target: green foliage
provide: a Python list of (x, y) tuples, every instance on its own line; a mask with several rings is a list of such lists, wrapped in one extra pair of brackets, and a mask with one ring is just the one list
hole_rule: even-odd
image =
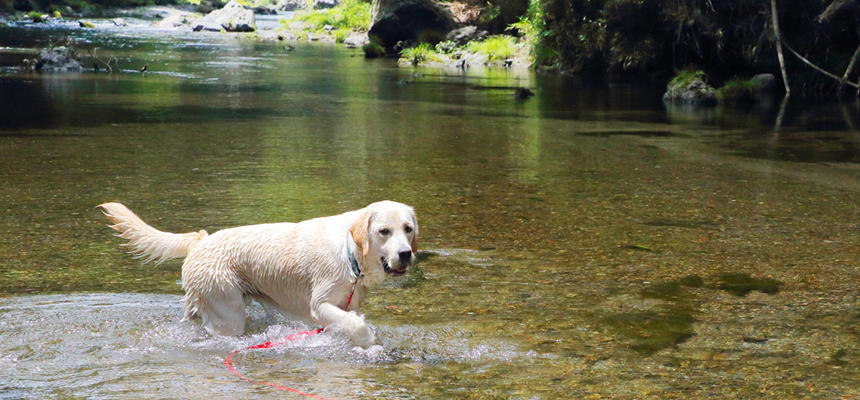
[(428, 43), (421, 43), (417, 46), (401, 50), (400, 56), (410, 61), (413, 65), (417, 65), (422, 62), (429, 60), (435, 59), (435, 53), (434, 46)]
[(467, 51), (485, 55), (489, 61), (498, 61), (507, 59), (513, 57), (518, 50), (515, 38), (504, 35), (495, 35), (489, 37), (482, 41), (469, 42), (466, 46)]
[(684, 69), (677, 71), (676, 75), (671, 79), (668, 85), (670, 87), (678, 87), (685, 88), (689, 86), (689, 84), (696, 80), (700, 80), (707, 83), (707, 76), (704, 71), (695, 69), (689, 67)]
[(366, 31), (369, 27), (371, 14), (370, 3), (359, 0), (346, 0), (332, 9), (314, 10), (308, 12), (296, 13), (292, 19), (283, 23), (287, 23), (297, 21), (306, 23), (305, 30), (309, 32), (322, 33), (327, 25), (333, 27), (334, 30), (349, 30)]
[(524, 37), (530, 50), (530, 55), (537, 65), (547, 65), (554, 64), (558, 58), (556, 52), (546, 45), (546, 39), (552, 36), (552, 32), (547, 29), (544, 9), (541, 0), (530, 0), (528, 8), (525, 14), (521, 16), (519, 21), (509, 25), (507, 30), (514, 32)]
[(757, 83), (751, 79), (733, 79), (726, 82), (723, 87), (716, 90), (716, 95), (719, 100), (724, 101), (745, 101), (752, 100), (754, 97), (756, 92), (760, 89)]
[(371, 41), (371, 42), (365, 44), (362, 48), (365, 54), (365, 58), (377, 58), (385, 56), (385, 51), (384, 47), (375, 42)]

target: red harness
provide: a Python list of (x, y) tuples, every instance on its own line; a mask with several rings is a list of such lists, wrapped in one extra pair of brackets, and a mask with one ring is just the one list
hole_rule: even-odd
[[(259, 381), (248, 378), (237, 371), (232, 363), (231, 358), (233, 355), (241, 351), (253, 349), (265, 349), (277, 347), (284, 344), (295, 341), (298, 339), (315, 335), (324, 332), (324, 328), (317, 328), (319, 329), (298, 332), (285, 337), (275, 342), (267, 341), (267, 342), (234, 350), (227, 355), (224, 363), (231, 372), (240, 378), (249, 382), (256, 384), (268, 386), (284, 391), (292, 392), (300, 395), (318, 399), (329, 399), (324, 397), (300, 391), (289, 387), (267, 382)], [(347, 310), (352, 300), (355, 289), (354, 287), (343, 310)]]

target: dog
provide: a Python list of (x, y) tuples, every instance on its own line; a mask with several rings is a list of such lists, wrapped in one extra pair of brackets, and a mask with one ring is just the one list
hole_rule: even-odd
[(337, 215), (311, 219), (296, 223), (286, 222), (243, 226), (221, 230), (209, 235), (205, 230), (179, 234), (160, 231), (148, 225), (124, 205), (113, 202), (99, 205), (120, 237), (129, 241), (125, 243), (135, 255), (157, 263), (170, 259), (185, 257), (182, 267), (182, 286), (184, 290), (184, 319), (200, 318), (205, 329), (213, 335), (238, 336), (244, 334), (246, 300), (257, 299), (268, 312), (277, 311), (289, 317), (345, 332), (354, 344), (367, 348), (376, 342), (375, 334), (357, 312), (369, 288), (383, 281), (386, 277), (403, 275), (416, 260), (418, 233), (418, 222), (413, 208), (404, 204), (386, 200)]

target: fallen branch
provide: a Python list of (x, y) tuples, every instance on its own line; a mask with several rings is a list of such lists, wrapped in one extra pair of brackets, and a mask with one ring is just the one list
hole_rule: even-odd
[(786, 94), (790, 94), (790, 88), (781, 44), (782, 42), (778, 20), (778, 15), (776, 3), (776, 0), (771, 0), (772, 22), (776, 45), (777, 53)]
[(848, 85), (856, 89), (860, 90), (860, 84), (849, 81), (843, 81), (843, 79), (836, 75), (831, 73), (816, 65), (801, 55), (792, 48), (787, 44), (783, 43), (788, 50), (802, 61), (814, 69), (831, 78), (837, 81), (844, 82), (844, 84)]

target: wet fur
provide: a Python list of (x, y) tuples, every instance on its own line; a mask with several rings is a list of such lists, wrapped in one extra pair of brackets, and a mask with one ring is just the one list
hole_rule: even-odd
[[(185, 257), (182, 267), (185, 310), (185, 319), (200, 318), (203, 325), (210, 333), (233, 336), (243, 334), (245, 326), (245, 298), (252, 297), (263, 303), (267, 311), (276, 310), (291, 317), (344, 331), (356, 344), (366, 347), (375, 343), (375, 336), (357, 311), (368, 288), (384, 280), (387, 274), (383, 264), (389, 267), (389, 272), (402, 273), (413, 260), (417, 247), (418, 225), (413, 209), (401, 203), (381, 201), (360, 209), (333, 216), (317, 218), (296, 223), (276, 223), (244, 226), (222, 230), (210, 235), (205, 231), (177, 234), (160, 231), (148, 225), (121, 203), (106, 203), (99, 206), (113, 223), (110, 227), (120, 232), (117, 236), (128, 240), (126, 244), (134, 254), (156, 262)], [(356, 282), (348, 255), (351, 251), (365, 276)], [(344, 310), (348, 297), (355, 290), (349, 309)]]

